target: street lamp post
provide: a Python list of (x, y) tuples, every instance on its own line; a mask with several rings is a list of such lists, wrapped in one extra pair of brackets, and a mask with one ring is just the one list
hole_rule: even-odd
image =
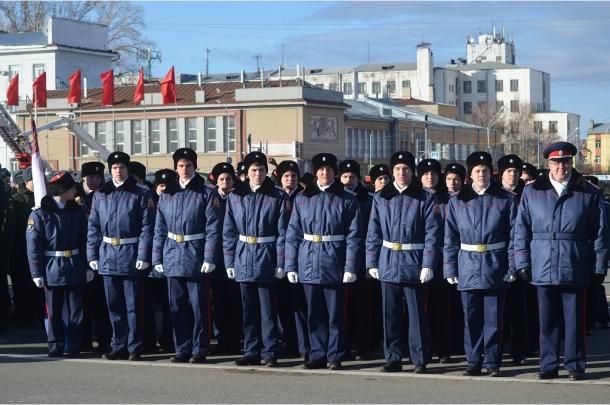
[(493, 125), (500, 119), (505, 108), (503, 104), (500, 108), (492, 118), (487, 126), (486, 130), (487, 136), (487, 150), (491, 155), (490, 142), (490, 130)]

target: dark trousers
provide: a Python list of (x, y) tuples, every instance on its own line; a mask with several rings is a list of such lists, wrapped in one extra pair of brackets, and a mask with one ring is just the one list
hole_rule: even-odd
[(346, 352), (346, 347), (344, 317), (344, 286), (341, 284), (326, 285), (304, 284), (304, 289), (307, 302), (309, 335), (311, 348), (310, 355), (310, 360), (315, 361), (320, 361), (324, 359), (330, 362), (339, 362), (344, 359)]
[(143, 333), (143, 299), (142, 290), (143, 278), (132, 276), (112, 276), (104, 275), (104, 284), (109, 314), (113, 330), (112, 343), (112, 352), (123, 352), (127, 350), (131, 353), (140, 353), (142, 349)]
[(537, 286), (539, 307), (540, 337), (540, 371), (547, 371), (557, 370), (559, 366), (560, 346), (560, 334), (562, 318), (565, 326), (564, 331), (564, 366), (567, 371), (584, 373), (586, 367), (585, 350), (585, 289), (581, 287), (561, 286)]
[(355, 346), (357, 354), (368, 356), (370, 354), (372, 333), (371, 335), (371, 298), (368, 286), (367, 280), (364, 276), (364, 272), (361, 273), (363, 278), (359, 278), (353, 283), (346, 285), (348, 296), (348, 308), (347, 306), (348, 319), (347, 330), (349, 347)]
[(452, 311), (453, 287), (444, 280), (441, 281), (433, 281), (428, 286), (428, 322), (430, 329), (430, 336), (432, 352), (440, 358), (450, 356), (452, 352), (452, 339), (451, 341), (453, 326)]
[(505, 291), (501, 290), (470, 290), (461, 292), (465, 326), (464, 331), (464, 346), (469, 367), (479, 369), (483, 366), (488, 369), (499, 369), (502, 361), (502, 332)]
[(260, 356), (267, 360), (277, 357), (278, 351), (278, 340), (279, 334), (277, 324), (277, 312), (275, 307), (276, 293), (276, 287), (275, 283), (241, 282), (240, 285), (243, 307), (244, 343), (244, 355), (250, 357), (256, 357)]
[(174, 335), (176, 354), (180, 356), (200, 356), (206, 353), (209, 349), (209, 337), (208, 312), (209, 312), (207, 279), (197, 278), (175, 277), (168, 277), (167, 279), (169, 298), (169, 304), (172, 320)]
[(504, 330), (506, 339), (510, 338), (511, 345), (510, 354), (515, 359), (527, 357), (529, 349), (527, 303), (527, 298), (526, 294), (528, 284), (521, 280), (517, 280), (511, 284), (506, 294), (503, 331)]
[[(47, 336), (49, 352), (57, 352), (62, 353), (66, 347), (66, 342), (69, 341), (70, 348), (68, 349), (71, 353), (80, 351), (83, 328), (83, 307), (84, 285), (80, 284), (71, 286), (49, 286), (45, 288), (45, 297), (46, 301), (48, 322), (47, 331)], [(64, 312), (67, 315), (64, 323)]]
[(539, 334), (540, 330), (539, 321), (539, 309), (537, 293), (537, 289), (535, 285), (528, 284), (526, 288), (526, 294), (527, 322), (529, 345), (529, 352), (535, 356), (538, 356), (539, 346), (540, 341)]
[(278, 311), (283, 339), (286, 345), (286, 352), (290, 354), (305, 354), (310, 352), (309, 334), (307, 324), (307, 304), (303, 287), (300, 283), (292, 284), (285, 278), (278, 283)]
[[(212, 299), (212, 318), (217, 331), (216, 335), (219, 352), (240, 352), (240, 342), (243, 334), (242, 321), (242, 307), (240, 289), (239, 284), (232, 280), (225, 277), (226, 278), (214, 278), (210, 279)], [(225, 272), (224, 268), (217, 268), (215, 272)]]
[(44, 311), (44, 306), (45, 298), (44, 293), (37, 288), (33, 282), (27, 261), (27, 256), (25, 251), (23, 251), (23, 258), (16, 259), (9, 269), (9, 274), (11, 278), (16, 323), (26, 325), (30, 323), (35, 316), (43, 317)]
[(105, 295), (103, 277), (96, 272), (93, 281), (85, 284), (84, 289), (84, 317), (83, 348), (89, 349), (92, 348), (92, 340), (95, 340), (100, 347), (109, 347), (112, 336), (112, 327), (110, 321)]
[(11, 303), (11, 299), (8, 286), (8, 281), (7, 262), (2, 260), (0, 263), (0, 330), (7, 324), (8, 320), (8, 314)]
[(172, 327), (169, 303), (167, 282), (164, 277), (148, 277), (144, 279), (144, 290), (143, 294), (144, 306), (144, 325), (143, 350), (149, 352), (155, 352), (157, 349), (157, 341), (165, 352), (174, 352), (174, 344), (172, 334)]
[(408, 318), (408, 342), (411, 362), (417, 366), (428, 364), (430, 349), (430, 342), (425, 310), (425, 302), (426, 286), (419, 284), (393, 283), (381, 282), (383, 314), (384, 318), (384, 350), (386, 362), (401, 362), (403, 331), (403, 308), (406, 303)]

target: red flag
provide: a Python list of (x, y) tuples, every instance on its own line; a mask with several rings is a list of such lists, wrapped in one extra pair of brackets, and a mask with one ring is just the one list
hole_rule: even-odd
[(47, 107), (46, 80), (46, 72), (43, 72), (33, 83), (33, 89), (34, 107)]
[(18, 105), (19, 103), (19, 92), (18, 94), (19, 86), (19, 74), (16, 74), (10, 81), (7, 91), (7, 105)]
[(174, 71), (174, 67), (172, 66), (164, 78), (160, 83), (162, 96), (163, 96), (163, 104), (168, 104), (176, 102), (176, 91)]
[(100, 78), (101, 76), (103, 94), (102, 99), (101, 106), (110, 106), (114, 104), (113, 70), (111, 70), (101, 73)]
[(144, 99), (144, 72), (142, 67), (139, 72), (139, 76), (134, 95), (134, 103), (138, 104), (139, 103)]
[(69, 77), (70, 89), (68, 97), (68, 103), (75, 103), (77, 104), (81, 102), (81, 73), (80, 69), (76, 71)]

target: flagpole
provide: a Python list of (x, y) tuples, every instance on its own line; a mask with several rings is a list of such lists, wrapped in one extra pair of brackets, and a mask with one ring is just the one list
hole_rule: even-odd
[(143, 102), (144, 122), (145, 123), (144, 128), (145, 135), (143, 138), (145, 143), (143, 148), (145, 152), (145, 159), (147, 170), (148, 168), (148, 132), (147, 128), (146, 107), (146, 99), (145, 95), (146, 93), (144, 92)]

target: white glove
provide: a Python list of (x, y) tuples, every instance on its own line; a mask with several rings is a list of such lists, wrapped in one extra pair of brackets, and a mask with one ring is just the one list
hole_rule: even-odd
[(379, 272), (378, 268), (371, 268), (368, 270), (368, 274), (373, 278), (379, 280)]
[(235, 269), (233, 268), (227, 268), (226, 271), (227, 275), (229, 279), (234, 279), (235, 277)]
[(135, 266), (137, 270), (144, 270), (148, 268), (150, 264), (144, 261), (139, 261), (138, 259)]
[(425, 267), (423, 267), (420, 274), (420, 280), (422, 284), (425, 283), (429, 282), (433, 277), (433, 270), (429, 268)]
[(37, 288), (43, 288), (44, 286), (44, 278), (40, 277), (35, 277), (37, 278), (33, 278), (33, 281)]
[(163, 271), (163, 266), (162, 264), (158, 264), (154, 266), (154, 268), (156, 272), (162, 274), (164, 270)]
[(458, 278), (456, 277), (450, 277), (446, 279), (448, 283), (453, 285), (458, 284)]
[(504, 276), (503, 281), (508, 283), (512, 283), (512, 282), (516, 281), (516, 276), (514, 275), (508, 275), (508, 274)]
[(287, 278), (289, 282), (293, 284), (298, 283), (298, 276), (297, 272), (291, 271), (290, 270), (287, 274)]
[(97, 271), (98, 269), (98, 261), (96, 260), (94, 260), (89, 262), (89, 265), (92, 270)]
[(216, 267), (215, 264), (205, 262), (202, 264), (201, 271), (203, 273), (211, 273), (215, 268)]
[(93, 270), (87, 270), (86, 273), (86, 284), (94, 280), (95, 274)]
[(278, 279), (282, 279), (285, 275), (285, 273), (283, 269), (281, 268), (276, 268), (275, 271), (275, 277)]
[(357, 277), (355, 273), (348, 272), (344, 272), (343, 281), (343, 283), (352, 283), (356, 281)]

